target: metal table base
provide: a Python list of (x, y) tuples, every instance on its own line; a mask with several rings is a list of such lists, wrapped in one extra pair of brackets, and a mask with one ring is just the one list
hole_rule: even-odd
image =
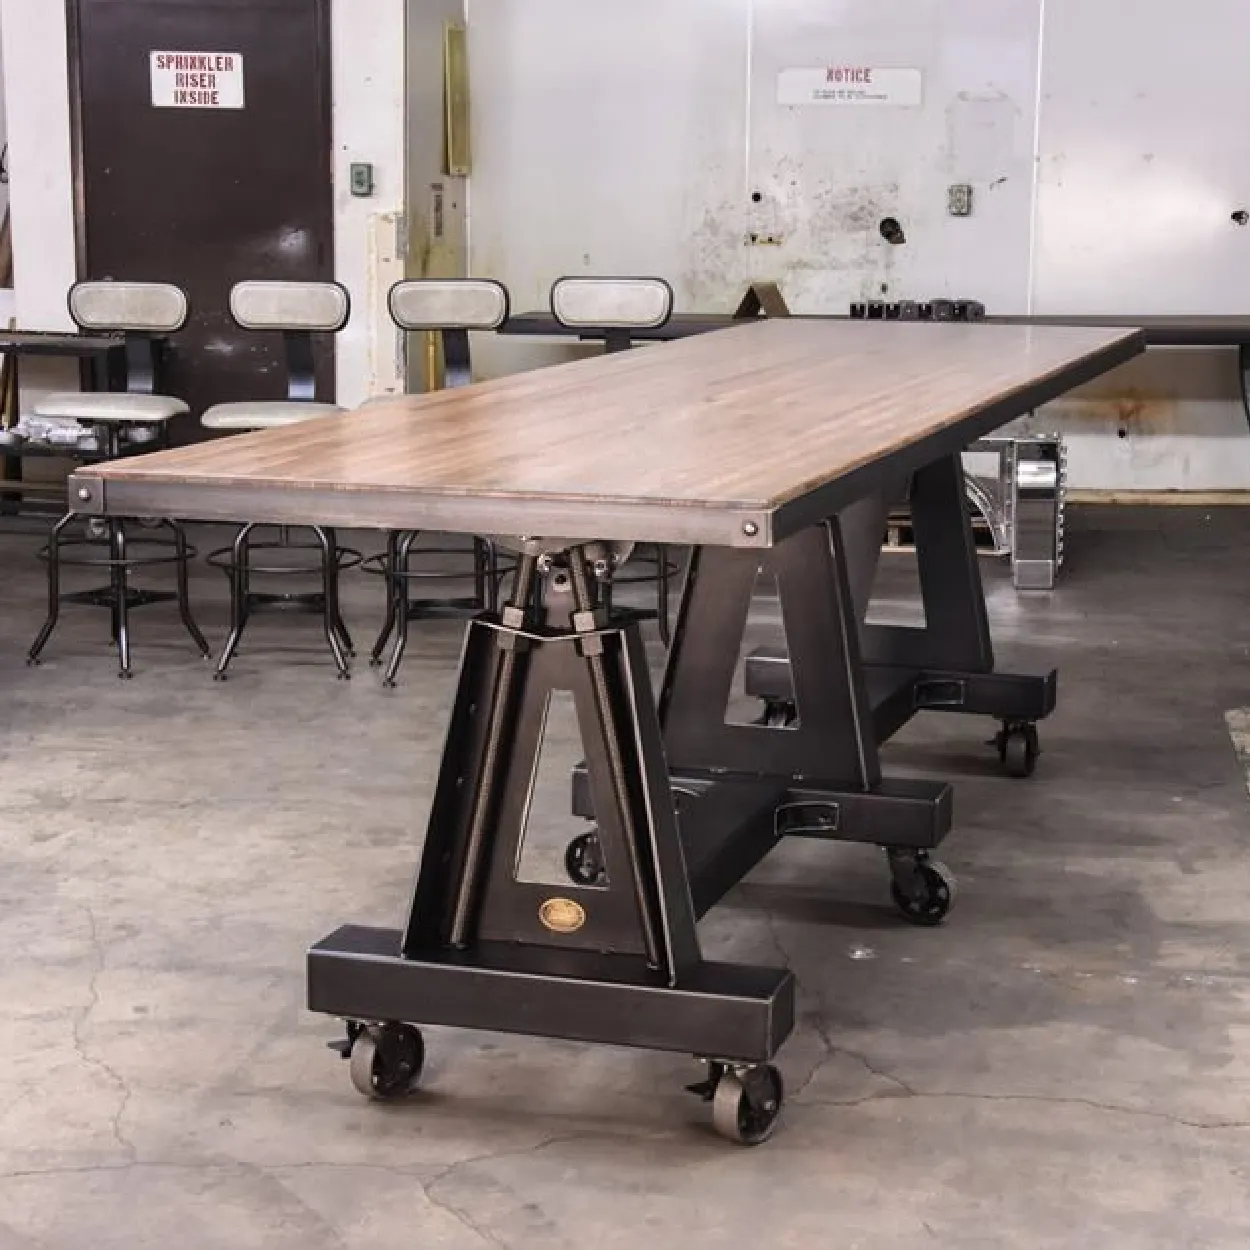
[[(508, 605), (471, 623), (416, 886), (403, 928), (343, 927), (313, 947), (308, 958), (309, 1007), (348, 1020), (347, 1054), (357, 1086), (379, 1098), (406, 1091), (425, 1053), (416, 1024), (432, 1024), (687, 1052), (708, 1063), (708, 1079), (691, 1089), (713, 1103), (714, 1123), (724, 1135), (753, 1145), (771, 1132), (783, 1099), (780, 1079), (769, 1063), (794, 1026), (796, 985), (789, 970), (704, 960), (695, 922), (787, 836), (865, 842), (885, 849), (894, 904), (914, 924), (937, 924), (951, 907), (951, 882), (929, 855), (952, 826), (952, 792), (945, 782), (883, 778), (878, 747), (919, 709), (986, 714), (1005, 722), (999, 737), (1037, 749), (1034, 722), (1054, 709), (1056, 678), (996, 674), (959, 458), (950, 454), (914, 475), (911, 495), (927, 624), (923, 630), (863, 626), (887, 497), (873, 498), (764, 552), (710, 547), (694, 551), (658, 705), (654, 697), (636, 614), (610, 611), (592, 584), (593, 555), (575, 547), (540, 572), (538, 553), (522, 554)], [(596, 826), (568, 849), (569, 881), (556, 885), (518, 879), (550, 694), (572, 691), (586, 755), (573, 780), (573, 808)], [(727, 724), (725, 714), (756, 577), (762, 568), (776, 576), (791, 654), (752, 656), (747, 689), (768, 702), (758, 724)]]

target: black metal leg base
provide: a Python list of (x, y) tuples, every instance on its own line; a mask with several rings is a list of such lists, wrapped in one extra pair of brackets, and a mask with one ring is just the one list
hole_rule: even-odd
[[(72, 513), (64, 516), (52, 530), (47, 548), (41, 554), (48, 564), (48, 615), (28, 654), (27, 663), (36, 666), (58, 622), (63, 602), (110, 609), (112, 639), (117, 648), (120, 678), (132, 678), (129, 613), (134, 608), (172, 601), (178, 602), (182, 623), (203, 657), (208, 658), (210, 650), (192, 615), (189, 596), (188, 565), (197, 553), (188, 544), (182, 525), (168, 519), (159, 523), (172, 533), (172, 541), (147, 537), (140, 539), (138, 552), (129, 540), (124, 519), (108, 519), (106, 544), (91, 538), (64, 538), (65, 530), (78, 518)], [(107, 586), (66, 593), (61, 590), (61, 569), (67, 564), (108, 570), (110, 580)], [(174, 564), (176, 575), (176, 592), (132, 588), (129, 580), (131, 572), (160, 564)], [(66, 549), (88, 550), (86, 555), (64, 555)], [(106, 555), (93, 554), (98, 547), (107, 551)]]
[[(697, 1088), (711, 1101), (717, 1131), (745, 1145), (765, 1140), (778, 1119), (784, 1091), (770, 1060), (794, 1027), (795, 987), (790, 971), (707, 961), (700, 952), (693, 895), (706, 907), (776, 842), (776, 809), (785, 789), (754, 777), (701, 788), (688, 839), (679, 834), (646, 657), (636, 616), (610, 614), (591, 578), (598, 557), (584, 548), (546, 554), (536, 542), (520, 555), (509, 603), (471, 623), (416, 885), (403, 929), (345, 927), (313, 947), (308, 960), (309, 1007), (349, 1022), (345, 1045), (354, 1085), (369, 1097), (392, 1097), (412, 1088), (425, 1054), (417, 1024), (431, 1024), (689, 1053), (709, 1064), (709, 1079)], [(552, 691), (571, 691), (585, 752), (588, 790), (596, 816), (594, 881), (576, 877), (555, 885), (521, 879), (518, 867), (531, 816), (531, 793)]]
[(480, 942), (471, 954), (439, 950), (415, 958), (401, 956), (402, 935), (398, 930), (345, 926), (314, 946), (308, 955), (308, 998), (310, 1010), (350, 1020), (438, 1025), (679, 1052), (747, 1065), (770, 1060), (794, 1028), (795, 984), (790, 971), (702, 961), (675, 986), (669, 986), (639, 958)]
[[(950, 785), (918, 779), (883, 779), (870, 791), (788, 783), (775, 779), (673, 775), (670, 781), (696, 914), (702, 917), (786, 836), (878, 845), (887, 851), (894, 885), (924, 862), (950, 831), (953, 821), (953, 795)], [(575, 838), (566, 852), (566, 867), (573, 882), (584, 885), (602, 884), (604, 869), (594, 832)], [(593, 800), (584, 766), (576, 768), (573, 780), (573, 811), (583, 819), (595, 820)], [(895, 890), (892, 897), (908, 920), (916, 919)]]
[[(322, 617), (325, 636), (340, 680), (350, 680), (349, 658), (356, 656), (354, 644), (339, 608), (340, 573), (359, 565), (363, 558), (360, 552), (339, 545), (334, 529), (306, 526), (314, 541), (293, 540), (285, 527), (280, 527), (277, 541), (257, 541), (253, 536), (259, 526), (251, 523), (240, 528), (231, 547), (210, 553), (206, 562), (227, 574), (231, 590), (231, 628), (213, 676), (216, 681), (225, 681), (251, 615), (259, 609), (272, 608), (313, 612)], [(253, 575), (272, 577), (320, 577), (319, 589), (288, 592), (256, 591), (251, 584)], [(320, 558), (316, 566), (285, 563), (265, 564), (266, 552), (316, 552)]]
[[(865, 665), (867, 691), (871, 702), (874, 731), (879, 742), (885, 742), (919, 711), (933, 711), (994, 717), (1003, 725), (994, 741), (1005, 767), (1014, 777), (1031, 775), (1040, 749), (1036, 723), (1052, 714), (1057, 704), (1057, 670), (1041, 674), (1015, 674), (918, 669), (882, 664)], [(794, 702), (791, 668), (785, 653), (772, 649), (759, 649), (746, 659), (745, 688), (748, 695), (765, 701), (760, 723), (780, 727), (795, 723), (802, 714)]]
[[(64, 593), (61, 602), (88, 606), (92, 606), (113, 609), (118, 600), (112, 587), (98, 587), (93, 589)], [(177, 600), (177, 595), (173, 592), (128, 588), (125, 594), (125, 605), (129, 609)]]

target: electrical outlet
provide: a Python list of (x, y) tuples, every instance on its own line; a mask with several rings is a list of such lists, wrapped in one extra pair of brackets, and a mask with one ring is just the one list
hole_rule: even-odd
[(948, 187), (948, 214), (954, 216), (966, 217), (972, 215), (973, 197), (973, 187), (969, 184), (954, 184)]
[(370, 163), (352, 163), (350, 167), (350, 182), (351, 194), (355, 197), (369, 197), (373, 195), (375, 187), (374, 176), (374, 166)]

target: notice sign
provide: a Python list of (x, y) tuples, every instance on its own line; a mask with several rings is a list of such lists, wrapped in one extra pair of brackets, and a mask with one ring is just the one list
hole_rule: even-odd
[(916, 68), (886, 68), (849, 64), (839, 64), (813, 68), (791, 68), (782, 70), (778, 77), (778, 103), (789, 106), (816, 105), (878, 105), (902, 107), (918, 107), (922, 104), (923, 78), (921, 70)]
[(154, 52), (150, 54), (153, 107), (162, 108), (195, 108), (240, 109), (244, 107), (243, 58), (237, 53), (209, 52)]

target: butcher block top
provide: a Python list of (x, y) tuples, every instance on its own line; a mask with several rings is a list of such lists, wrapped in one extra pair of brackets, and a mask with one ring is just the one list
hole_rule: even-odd
[(373, 403), (351, 413), (85, 468), (71, 479), (71, 506), (83, 513), (346, 525), (455, 532), (767, 547), (942, 454), (952, 454), (980, 435), (1134, 356), (1143, 347), (1142, 333), (1130, 329), (779, 320), (519, 374), (463, 388)]

